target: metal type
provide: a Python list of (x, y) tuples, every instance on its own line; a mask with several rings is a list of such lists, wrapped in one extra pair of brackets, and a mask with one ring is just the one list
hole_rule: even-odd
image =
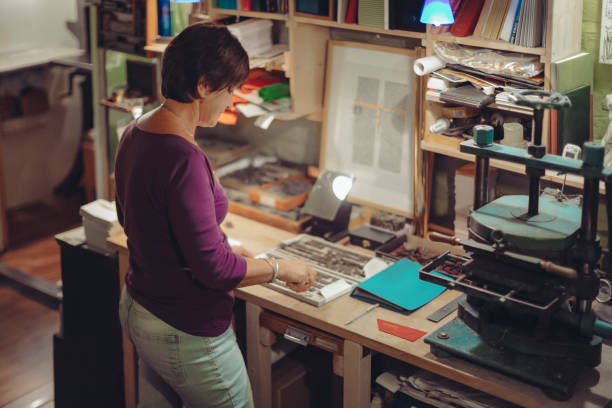
[[(301, 259), (306, 261), (317, 273), (314, 284), (307, 291), (298, 293), (288, 288), (284, 282), (277, 280), (264, 284), (270, 288), (315, 306), (321, 306), (336, 298), (352, 291), (365, 277), (363, 270), (366, 264), (372, 257), (349, 250), (320, 239), (305, 235), (300, 235), (296, 237), (280, 244), (275, 248), (261, 255), (271, 259)], [(323, 296), (320, 289), (333, 285), (338, 285), (341, 279), (347, 284), (341, 284), (340, 289), (327, 297)], [(385, 260), (390, 264), (392, 260)]]

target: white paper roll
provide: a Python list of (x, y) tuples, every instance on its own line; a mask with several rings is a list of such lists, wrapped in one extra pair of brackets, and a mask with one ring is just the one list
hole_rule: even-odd
[(442, 68), (446, 65), (441, 59), (436, 56), (430, 56), (422, 58), (416, 60), (413, 67), (414, 71), (417, 75), (421, 76), (425, 75)]

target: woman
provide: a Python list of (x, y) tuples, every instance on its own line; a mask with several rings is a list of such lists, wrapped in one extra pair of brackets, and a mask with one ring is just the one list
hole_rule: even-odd
[(140, 358), (139, 407), (252, 407), (253, 403), (247, 372), (230, 324), (234, 299), (233, 288), (263, 283), (278, 279), (297, 291), (305, 291), (314, 283), (315, 272), (304, 261), (256, 259), (243, 247), (230, 248), (220, 225), (227, 212), (228, 203), (221, 187), (215, 180), (210, 164), (193, 139), (196, 126), (214, 126), (219, 116), (232, 102), (231, 92), (246, 80), (248, 73), (248, 57), (238, 41), (224, 27), (196, 24), (185, 29), (169, 44), (163, 58), (162, 75), (162, 93), (166, 100), (159, 108), (134, 121), (125, 131), (117, 151), (115, 170), (117, 196), (116, 201), (119, 220), (125, 231), (130, 255), (130, 265), (120, 303), (120, 318), (125, 331), (134, 344)]

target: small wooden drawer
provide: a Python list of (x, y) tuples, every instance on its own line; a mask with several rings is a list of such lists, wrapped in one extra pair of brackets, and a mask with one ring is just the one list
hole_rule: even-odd
[(285, 334), (287, 330), (296, 329), (301, 332), (308, 333), (310, 336), (308, 344), (339, 355), (343, 355), (343, 339), (319, 330), (304, 324), (267, 311), (261, 314), (260, 319), (260, 325), (276, 333)]

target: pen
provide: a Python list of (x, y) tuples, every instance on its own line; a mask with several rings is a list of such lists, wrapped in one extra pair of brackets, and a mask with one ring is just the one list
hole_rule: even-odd
[(380, 305), (377, 303), (375, 303), (367, 308), (367, 309), (355, 316), (346, 322), (345, 325), (347, 325), (353, 322), (359, 318), (363, 316), (368, 313)]

